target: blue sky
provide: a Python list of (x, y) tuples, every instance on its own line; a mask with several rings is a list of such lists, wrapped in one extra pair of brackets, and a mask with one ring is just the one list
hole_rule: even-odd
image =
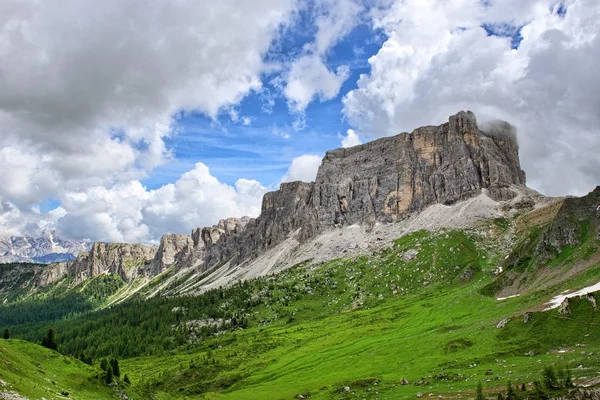
[(195, 227), (211, 225), (228, 216), (258, 215), (263, 194), (284, 180), (313, 180), (325, 151), (440, 123), (460, 110), (472, 110), (481, 123), (500, 118), (516, 126), (522, 164), (531, 188), (550, 195), (583, 194), (600, 181), (598, 93), (600, 78), (592, 66), (600, 62), (600, 3), (592, 0), (282, 0), (200, 2), (193, 0), (163, 3), (130, 1), (128, 9), (118, 0), (47, 3), (23, 0), (9, 3), (0, 22), (0, 76), (11, 77), (0, 81), (0, 235), (36, 234), (45, 229), (56, 229), (65, 237), (107, 241), (156, 242), (163, 233), (187, 233)]
[[(360, 74), (369, 73), (368, 59), (378, 51), (385, 37), (382, 32), (375, 31), (368, 24), (364, 23), (357, 26), (327, 53), (327, 65), (333, 69), (340, 65), (349, 65), (350, 74), (335, 98), (321, 102), (317, 99), (309, 104), (302, 116), (290, 110), (277, 85), (277, 74), (263, 75), (263, 89), (258, 92), (250, 92), (234, 110), (238, 115), (238, 120), (234, 122), (227, 111), (221, 112), (216, 121), (199, 112), (181, 113), (177, 116), (176, 134), (165, 140), (168, 148), (173, 154), (173, 160), (155, 169), (142, 183), (149, 189), (156, 189), (165, 184), (176, 181), (183, 173), (192, 169), (196, 162), (203, 162), (220, 181), (232, 184), (241, 177), (256, 180), (271, 188), (277, 188), (293, 158), (306, 154), (323, 155), (326, 151), (340, 147), (340, 138), (351, 126), (343, 117), (341, 100), (344, 94), (355, 88)], [(306, 18), (301, 18), (277, 41), (278, 52), (267, 56), (268, 61), (276, 62), (294, 57), (298, 50), (314, 40), (314, 29), (307, 29)], [(293, 123), (303, 117), (306, 123), (304, 129), (296, 130)], [(243, 122), (244, 118), (250, 118), (250, 124), (246, 126)]]

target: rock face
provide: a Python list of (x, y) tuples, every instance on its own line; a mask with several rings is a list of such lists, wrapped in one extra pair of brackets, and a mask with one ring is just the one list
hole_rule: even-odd
[(138, 245), (95, 243), (90, 253), (64, 265), (57, 263), (55, 272), (44, 272), (43, 282), (49, 282), (67, 273), (81, 279), (106, 272), (118, 273), (126, 280), (130, 280), (142, 273), (152, 276), (159, 274), (174, 263), (181, 268), (196, 268), (205, 271), (228, 262), (233, 266), (241, 264), (282, 243), (290, 236), (299, 241), (306, 240), (339, 226), (359, 224), (371, 229), (377, 223), (388, 223), (398, 221), (433, 204), (450, 204), (476, 196), (484, 190), (495, 200), (506, 200), (515, 197), (510, 185), (525, 185), (525, 175), (520, 167), (517, 144), (513, 129), (508, 123), (497, 123), (487, 133), (479, 129), (474, 115), (470, 112), (460, 112), (443, 125), (418, 128), (412, 132), (377, 140), (363, 145), (327, 152), (318, 171), (315, 182), (293, 182), (281, 184), (280, 189), (266, 194), (263, 198), (261, 213), (255, 220), (247, 217), (223, 219), (215, 226), (195, 229), (191, 235), (164, 235), (158, 248)]
[(172, 234), (168, 235), (163, 235), (161, 239), (160, 244), (153, 260), (151, 271), (150, 270), (151, 275), (157, 275), (166, 270), (171, 265), (185, 258), (191, 254), (194, 242), (190, 236), (182, 234)]
[(24, 237), (8, 236), (0, 237), (0, 263), (27, 262), (47, 263), (73, 260), (81, 253), (89, 251), (90, 245), (88, 241), (74, 241), (61, 238), (53, 231), (45, 231), (38, 237)]
[(95, 242), (88, 254), (79, 256), (77, 260), (67, 263), (68, 267), (68, 274), (80, 281), (84, 279), (105, 273), (118, 273), (124, 280), (129, 281), (145, 271), (143, 270), (149, 267), (151, 262), (157, 253), (157, 247), (138, 244), (114, 243), (101, 243)]
[(358, 224), (371, 227), (378, 222), (394, 222), (436, 203), (450, 204), (476, 196), (484, 189), (496, 200), (508, 200), (516, 195), (508, 188), (514, 184), (525, 185), (525, 175), (520, 167), (517, 143), (513, 128), (508, 123), (496, 124), (493, 131), (486, 133), (479, 129), (474, 115), (470, 112), (460, 112), (443, 125), (422, 127), (412, 132), (377, 140), (363, 145), (326, 152), (314, 183), (293, 182), (281, 184), (280, 190), (265, 194), (260, 217), (249, 222), (243, 231), (222, 236), (206, 249), (204, 264), (205, 270), (227, 261), (235, 263), (254, 257), (263, 251), (284, 241), (290, 233), (297, 232), (301, 241), (338, 226)]

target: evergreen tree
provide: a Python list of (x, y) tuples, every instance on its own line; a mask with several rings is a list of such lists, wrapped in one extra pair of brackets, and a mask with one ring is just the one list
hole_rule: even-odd
[(554, 369), (550, 366), (546, 366), (548, 367), (544, 367), (542, 374), (544, 387), (547, 389), (553, 389), (558, 387), (558, 383)]
[(503, 397), (502, 393), (498, 393), (497, 398), (497, 400), (504, 400), (504, 395)]
[(570, 388), (574, 387), (572, 380), (570, 369), (567, 366), (566, 371), (565, 386), (566, 388)]
[(107, 371), (108, 362), (107, 361), (104, 357), (101, 361), (100, 366), (101, 369), (105, 371)]
[(509, 380), (507, 385), (506, 400), (518, 400), (518, 396), (517, 393), (513, 387), (510, 380)]
[(534, 387), (533, 392), (530, 397), (531, 399), (538, 400), (548, 400), (550, 397), (546, 392), (543, 387), (540, 381), (534, 381)]
[(111, 384), (113, 380), (113, 372), (111, 367), (109, 366), (108, 365), (106, 372), (105, 379), (105, 383), (107, 384)]
[(521, 386), (521, 391), (524, 392), (526, 391), (526, 387), (524, 382)]
[(112, 366), (113, 375), (117, 377), (120, 377), (120, 370), (119, 366), (118, 361), (116, 358), (112, 358), (110, 362), (111, 368)]
[(483, 394), (482, 384), (480, 380), (477, 385), (476, 395), (475, 400), (484, 400), (485, 398)]
[(124, 377), (123, 381), (125, 381), (123, 382), (129, 385), (131, 383), (129, 378), (127, 374), (125, 374)]
[(55, 337), (55, 333), (53, 329), (49, 329), (47, 336), (45, 336), (42, 340), (42, 346), (53, 350), (57, 350), (58, 349), (58, 345)]
[(9, 339), (10, 337), (10, 331), (9, 329), (5, 329), (4, 331), (3, 338), (5, 339)]

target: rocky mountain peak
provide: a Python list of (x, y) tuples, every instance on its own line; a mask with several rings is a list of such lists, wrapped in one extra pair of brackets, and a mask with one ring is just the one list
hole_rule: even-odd
[(194, 229), (191, 235), (164, 235), (159, 246), (94, 244), (90, 253), (69, 264), (70, 273), (94, 275), (108, 271), (118, 273), (128, 280), (140, 273), (155, 276), (174, 264), (181, 268), (196, 268), (203, 272), (227, 263), (231, 268), (253, 259), (280, 244), (292, 235), (299, 241), (306, 241), (326, 232), (344, 226), (359, 225), (370, 229), (378, 223), (394, 223), (414, 215), (435, 204), (450, 205), (479, 195), (483, 192), (496, 201), (509, 200), (516, 196), (513, 185), (525, 185), (525, 175), (520, 166), (516, 136), (511, 125), (504, 122), (490, 123), (482, 131), (473, 112), (461, 111), (440, 126), (427, 126), (353, 147), (336, 149), (326, 153), (318, 170), (315, 182), (283, 182), (278, 190), (264, 194), (260, 216), (254, 219), (248, 217), (223, 219), (213, 226)]

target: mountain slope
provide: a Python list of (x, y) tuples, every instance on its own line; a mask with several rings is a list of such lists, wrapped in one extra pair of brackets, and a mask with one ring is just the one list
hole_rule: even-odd
[(8, 236), (0, 237), (0, 263), (12, 263), (16, 262), (27, 263), (35, 262), (40, 263), (49, 263), (74, 260), (79, 254), (89, 251), (89, 241), (77, 241), (64, 239), (57, 236), (56, 232), (52, 231), (45, 231), (38, 237), (24, 237)]
[[(194, 229), (191, 235), (165, 235), (158, 248), (140, 245), (99, 243), (75, 261), (50, 265), (5, 265), (0, 268), (1, 319), (17, 337), (37, 342), (50, 327), (56, 330), (61, 352), (98, 360), (104, 357), (119, 357), (142, 398), (171, 399), (207, 398), (324, 399), (393, 399), (420, 396), (471, 397), (479, 381), (488, 395), (496, 397), (511, 382), (526, 390), (523, 397), (540, 399), (567, 395), (571, 381), (581, 386), (600, 384), (598, 293), (579, 295), (578, 289), (597, 288), (600, 274), (600, 188), (582, 198), (547, 198), (524, 186), (525, 176), (520, 169), (516, 142), (508, 125), (500, 136), (480, 131), (472, 114), (460, 113), (439, 127), (424, 127), (407, 134), (327, 154), (315, 183), (292, 182), (264, 196), (261, 216), (256, 219), (227, 219), (212, 227)], [(532, 384), (553, 368), (557, 378), (537, 387)]]
[(109, 387), (102, 382), (100, 370), (89, 366), (79, 361), (32, 343), (14, 339), (0, 340), (0, 385), (0, 397), (13, 400), (46, 398), (44, 399), (59, 399), (70, 398), (86, 400), (115, 399), (121, 398), (122, 390), (116, 385)]

